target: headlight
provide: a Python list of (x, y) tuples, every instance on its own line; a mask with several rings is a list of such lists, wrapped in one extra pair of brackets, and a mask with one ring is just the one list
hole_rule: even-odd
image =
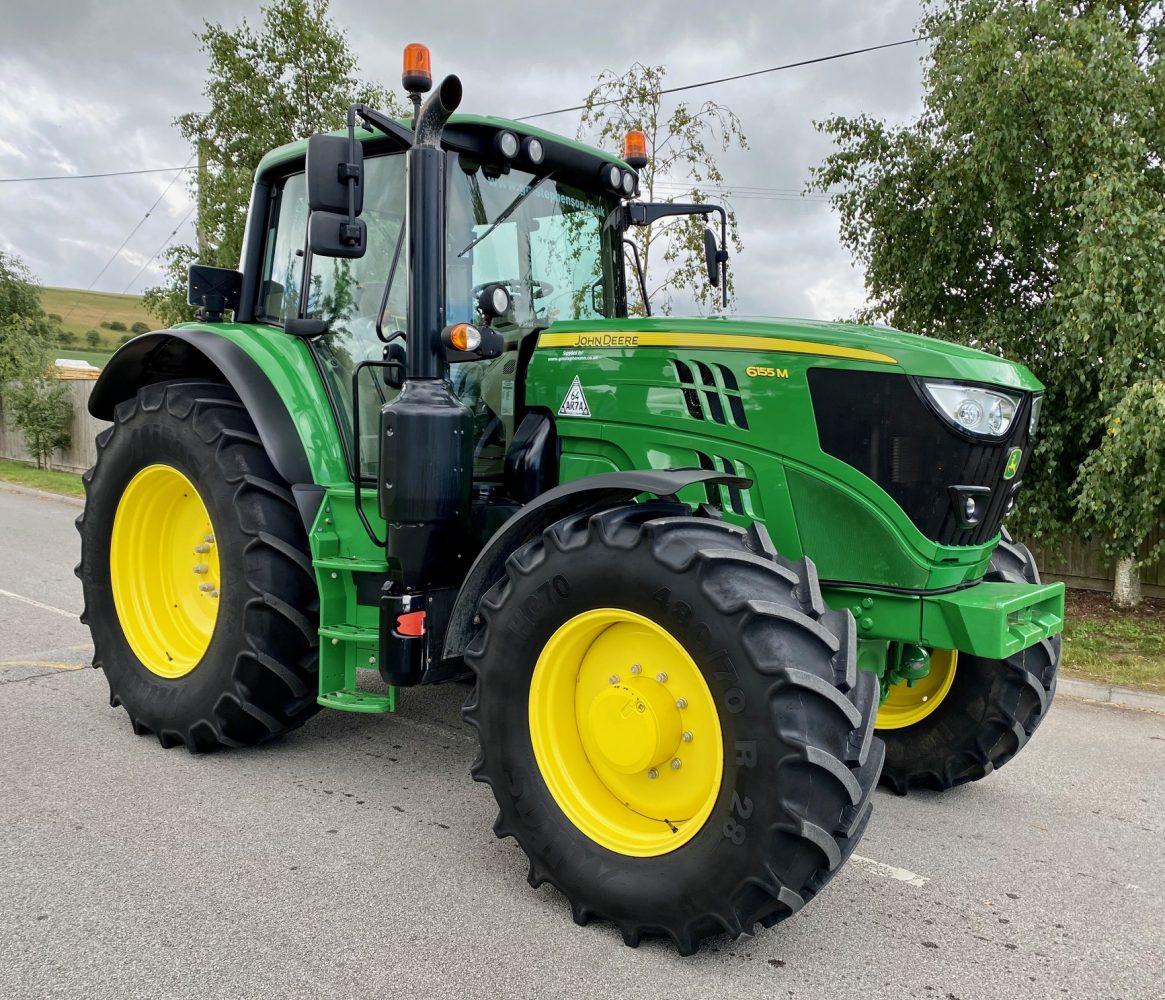
[(1022, 398), (1002, 392), (958, 383), (924, 382), (923, 385), (928, 395), (944, 418), (956, 428), (971, 434), (995, 438), (1003, 438), (1011, 427)]
[(1034, 437), (1038, 425), (1044, 397), (1043, 395), (1037, 395), (1033, 398), (1029, 423), (1029, 439)]

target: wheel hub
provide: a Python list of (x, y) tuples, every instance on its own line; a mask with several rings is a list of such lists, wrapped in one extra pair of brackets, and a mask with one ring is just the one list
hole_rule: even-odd
[(697, 833), (715, 805), (723, 775), (723, 752), (719, 713), (703, 675), (681, 644), (669, 632), (646, 617), (620, 609), (596, 609), (569, 620), (549, 639), (536, 665), (530, 692), (530, 731), (535, 756), (549, 791), (568, 818), (591, 839), (617, 852), (634, 856), (655, 856), (676, 849)]
[(639, 679), (604, 689), (594, 698), (587, 714), (587, 728), (581, 731), (592, 763), (597, 759), (624, 775), (645, 772), (673, 758), (680, 745), (682, 726), (680, 713), (664, 687), (653, 680)]
[(125, 487), (116, 510), (110, 545), (110, 578), (119, 624), (132, 651), (147, 669), (161, 677), (178, 678), (194, 670), (209, 646), (216, 624), (220, 599), (221, 571), (213, 525), (204, 502), (190, 480), (174, 467), (157, 464), (141, 469)]

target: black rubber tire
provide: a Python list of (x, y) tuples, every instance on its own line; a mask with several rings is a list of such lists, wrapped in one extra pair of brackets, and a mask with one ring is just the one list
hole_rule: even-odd
[[(1053, 699), (1061, 653), (1061, 636), (1057, 634), (1005, 659), (995, 661), (960, 653), (950, 691), (935, 711), (915, 725), (895, 730), (877, 730), (886, 744), (886, 760), (882, 775), (883, 783), (901, 796), (915, 787), (942, 791), (986, 776), (1012, 759), (1027, 743), (1045, 717)], [(1005, 531), (990, 561), (985, 581), (1039, 584), (1041, 580), (1032, 553)]]
[[(683, 955), (693, 953), (708, 934), (748, 935), (757, 921), (769, 926), (797, 911), (820, 890), (849, 856), (867, 825), (884, 749), (872, 733), (878, 686), (873, 675), (855, 671), (855, 625), (849, 612), (827, 610), (810, 560), (790, 561), (778, 556), (759, 525), (745, 531), (718, 520), (691, 516), (687, 506), (656, 502), (567, 517), (518, 549), (508, 560), (505, 577), (481, 599), (482, 626), (466, 652), (478, 680), (464, 716), (479, 732), (481, 750), (472, 770), (475, 780), (490, 784), (500, 809), (494, 832), (515, 838), (530, 859), (528, 881), (535, 887), (547, 880), (564, 894), (579, 925), (597, 916), (614, 921), (631, 947), (645, 934), (667, 935)], [(591, 608), (628, 609), (664, 625), (698, 663), (719, 710), (724, 740), (724, 778), (711, 817), (690, 841), (661, 857), (633, 858), (603, 848), (575, 827), (550, 795), (534, 756), (529, 728), (528, 694), (533, 670), (546, 641), (562, 623)]]
[[(306, 534), (288, 485), (275, 472), (243, 404), (229, 387), (207, 382), (166, 382), (148, 386), (116, 408), (113, 424), (97, 437), (97, 464), (85, 474), (86, 508), (76, 523), (81, 536), (81, 561), (76, 571), (83, 585), (85, 608), (82, 619), (90, 628), (94, 644), (93, 666), (104, 670), (110, 687), (110, 705), (125, 707), (136, 734), (155, 733), (163, 748), (183, 744), (191, 753), (263, 743), (296, 728), (317, 711), (318, 594)], [(209, 649), (190, 673), (170, 680), (150, 672), (132, 651), (122, 631), (111, 590), (109, 556), (113, 519), (126, 485), (139, 470), (154, 463), (167, 463), (185, 474), (199, 491), (214, 524), (221, 568), (223, 598)]]

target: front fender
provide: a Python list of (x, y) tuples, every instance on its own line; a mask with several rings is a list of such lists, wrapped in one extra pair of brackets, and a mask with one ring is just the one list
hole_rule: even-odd
[(89, 401), (89, 412), (98, 419), (111, 420), (117, 404), (134, 396), (143, 385), (182, 378), (204, 378), (229, 384), (244, 404), (277, 471), (290, 485), (344, 483), (349, 477), (343, 447), (321, 379), (305, 344), (296, 338), (261, 327), (237, 324), (216, 324), (212, 326), (186, 326), (140, 335), (116, 351), (96, 382)]
[(742, 488), (750, 486), (751, 480), (718, 472), (695, 469), (651, 470), (604, 473), (582, 478), (551, 489), (523, 507), (492, 536), (473, 563), (456, 599), (445, 635), (443, 659), (453, 659), (462, 655), (474, 632), (474, 616), (481, 597), (503, 577), (506, 559), (523, 543), (566, 516), (584, 511), (596, 511), (628, 502), (640, 494), (651, 494), (662, 498), (673, 497), (681, 490), (694, 484), (715, 483)]

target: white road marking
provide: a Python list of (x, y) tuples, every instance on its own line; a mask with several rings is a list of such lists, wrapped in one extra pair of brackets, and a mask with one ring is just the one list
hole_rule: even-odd
[(84, 665), (77, 663), (68, 663), (57, 661), (10, 660), (12, 661), (0, 661), (0, 668), (21, 667), (46, 668), (67, 671), (76, 671), (82, 669)]
[(856, 854), (851, 854), (851, 860), (861, 863), (873, 872), (895, 880), (901, 881), (916, 887), (924, 887), (931, 879), (916, 874), (905, 869), (893, 866)]
[(75, 621), (78, 620), (78, 614), (73, 612), (68, 611), (1, 589), (0, 590), (0, 596), (6, 597), (46, 611), (52, 612)]

